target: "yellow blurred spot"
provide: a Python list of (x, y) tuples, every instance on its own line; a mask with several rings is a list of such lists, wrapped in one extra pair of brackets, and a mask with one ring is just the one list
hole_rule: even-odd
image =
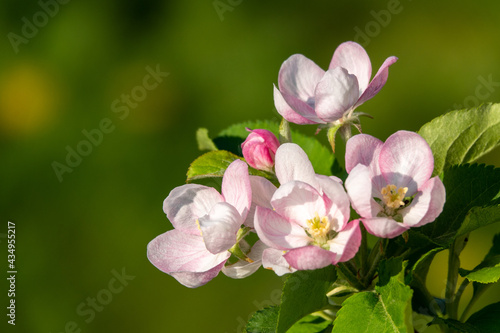
[(47, 127), (55, 118), (55, 111), (60, 98), (60, 93), (55, 87), (54, 83), (50, 76), (42, 69), (33, 65), (24, 63), (16, 66), (4, 73), (0, 73), (0, 135), (11, 136), (21, 136), (33, 134)]

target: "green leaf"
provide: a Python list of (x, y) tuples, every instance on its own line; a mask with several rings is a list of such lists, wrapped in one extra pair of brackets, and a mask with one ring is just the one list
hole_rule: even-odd
[(480, 269), (476, 269), (472, 271), (460, 270), (460, 275), (467, 278), (470, 282), (471, 281), (482, 283), (490, 283), (497, 282), (500, 278), (500, 256), (497, 256), (495, 259), (496, 264), (491, 267), (484, 267)]
[(204, 151), (202, 150), (207, 150), (214, 151), (218, 149), (208, 135), (208, 130), (205, 128), (199, 128), (196, 133), (196, 138), (198, 145), (198, 149)]
[(275, 333), (278, 318), (279, 310), (279, 306), (271, 306), (255, 312), (248, 322), (246, 326), (246, 332), (253, 333)]
[(420, 258), (413, 266), (410, 271), (409, 278), (407, 282), (411, 282), (412, 278), (419, 277), (423, 285), (427, 284), (426, 283), (426, 278), (431, 264), (436, 254), (444, 250), (444, 247), (438, 247), (440, 248), (435, 248), (429, 251), (422, 256)]
[(473, 314), (465, 323), (472, 325), (477, 328), (479, 332), (484, 333), (498, 333), (500, 325), (500, 302), (496, 302), (498, 303), (491, 304), (485, 307), (479, 311)]
[[(472, 297), (462, 315), (463, 319), (467, 318), (468, 313), (472, 307), (473, 304), (494, 284), (492, 283), (486, 284), (474, 281), (473, 284), (473, 293)], [(488, 266), (490, 262), (495, 262), (495, 258), (500, 254), (500, 234), (496, 234), (493, 239), (493, 245), (483, 260), (474, 270), (479, 268)], [(461, 270), (460, 273), (462, 276), (466, 276), (469, 271)]]
[(445, 325), (451, 329), (452, 329), (459, 332), (468, 333), (482, 333), (482, 331), (480, 331), (475, 327), (471, 324), (467, 323), (463, 323), (457, 320), (451, 319), (447, 319), (436, 317), (431, 324), (432, 325), (436, 324)]
[(374, 292), (367, 291), (356, 294), (350, 297), (343, 302), (342, 307), (338, 312), (332, 333), (359, 332), (378, 332), (382, 333), (405, 332), (413, 333), (411, 301), (412, 295), (412, 290), (408, 286), (404, 284), (404, 274), (405, 266), (399, 258), (394, 258), (380, 262), (379, 271), (380, 280), (376, 287)]
[[(214, 141), (218, 148), (228, 150), (236, 154), (241, 155), (241, 143), (245, 140), (249, 133), (245, 128), (256, 129), (265, 129), (271, 131), (278, 137), (279, 135), (279, 123), (268, 121), (252, 121), (233, 125), (220, 132)], [(316, 173), (329, 176), (332, 175), (331, 168), (334, 162), (334, 156), (330, 150), (330, 149), (321, 144), (316, 138), (307, 136), (295, 131), (291, 131), (291, 135), (293, 142), (301, 146), (307, 154), (313, 166)]]
[[(222, 150), (208, 152), (202, 155), (192, 162), (187, 173), (187, 182), (191, 182), (195, 180), (212, 177), (222, 177), (225, 171), (230, 164), (237, 159), (244, 160), (230, 152)], [(249, 166), (249, 174), (260, 176), (273, 180), (276, 178), (271, 174), (270, 173), (254, 169)]]
[(460, 269), (460, 275), (467, 278), (470, 281), (482, 283), (490, 283), (497, 282), (500, 278), (500, 234), (496, 234), (494, 238), (492, 247), (481, 263), (472, 270)]
[(307, 315), (325, 308), (329, 303), (326, 295), (336, 278), (335, 266), (329, 266), (322, 269), (307, 271), (299, 271), (294, 273), (289, 276), (284, 284), (279, 314), (278, 323), (276, 333), (284, 333), (296, 322)]
[(471, 209), (466, 216), (464, 221), (458, 231), (456, 235), (457, 237), (468, 233), (479, 228), (493, 223), (500, 222), (500, 205), (494, 205), (496, 206), (482, 207), (476, 207)]
[(430, 266), (436, 254), (445, 249), (442, 246), (431, 250), (426, 253), (414, 264), (405, 280), (412, 288), (414, 292), (412, 300), (412, 306), (414, 310), (419, 313), (430, 314), (435, 315), (444, 311), (440, 308), (437, 299), (428, 292), (426, 285), (426, 280)]
[(444, 206), (443, 211), (435, 221), (422, 227), (417, 230), (427, 236), (434, 242), (447, 247), (457, 235), (470, 211), (471, 215), (463, 230), (471, 231), (479, 227), (490, 223), (497, 218), (493, 217), (484, 221), (476, 219), (482, 215), (475, 211), (471, 211), (472, 208), (494, 206), (500, 204), (500, 169), (489, 166), (473, 164), (475, 165), (465, 165), (455, 166), (444, 171), (443, 178), (443, 182), (446, 189), (446, 202)]
[(447, 113), (422, 126), (418, 133), (428, 142), (433, 152), (434, 158), (434, 175), (438, 175), (444, 170), (453, 165), (469, 163), (473, 162), (496, 147), (500, 144), (500, 104), (485, 104), (475, 108), (453, 111)]
[(404, 260), (408, 260), (408, 266), (413, 267), (416, 262), (425, 254), (430, 251), (441, 246), (437, 244), (428, 237), (419, 231), (422, 228), (411, 228), (408, 232), (408, 237), (406, 240), (402, 237), (397, 237), (389, 240), (387, 248), (387, 253), (386, 257), (393, 257), (404, 256)]
[(324, 319), (320, 317), (312, 315), (308, 315), (297, 322), (286, 332), (289, 333), (322, 333), (331, 332), (332, 322)]

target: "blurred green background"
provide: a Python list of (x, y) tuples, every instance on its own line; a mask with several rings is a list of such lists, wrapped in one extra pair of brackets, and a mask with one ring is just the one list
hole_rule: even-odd
[[(364, 45), (371, 58), (374, 73), (389, 55), (399, 56), (399, 61), (391, 67), (388, 83), (377, 96), (358, 109), (373, 115), (375, 119), (363, 119), (363, 131), (383, 139), (400, 129), (417, 131), (423, 124), (449, 110), (500, 99), (500, 2), (412, 1), (284, 1), (262, 2), (243, 0), (199, 1), (64, 1), (27, 1), (3, 0), (0, 5), (0, 30), (3, 36), (0, 55), (0, 244), (3, 275), (7, 265), (6, 239), (7, 221), (16, 222), (17, 270), (17, 326), (7, 326), (4, 312), (0, 326), (16, 332), (191, 332), (237, 332), (252, 312), (279, 299), (282, 279), (265, 269), (244, 280), (233, 280), (221, 275), (195, 291), (184, 287), (149, 263), (146, 256), (146, 244), (171, 227), (162, 210), (162, 201), (174, 187), (184, 184), (187, 167), (198, 155), (194, 133), (199, 126), (208, 128), (212, 136), (233, 123), (258, 119), (278, 119), (271, 94), (281, 63), (294, 53), (302, 53), (326, 69), (337, 45), (353, 39)], [(495, 225), (473, 233), (463, 256), (463, 268), (473, 268), (488, 251), (493, 233), (500, 229)], [(437, 296), (444, 296), (446, 256), (443, 252), (431, 270), (430, 287)], [(92, 150), (59, 178), (54, 170), (54, 162), (64, 164), (69, 150)], [(93, 132), (106, 117), (113, 129), (90, 147), (83, 147), (84, 131)], [(165, 73), (153, 90), (140, 90), (149, 67)], [(141, 100), (125, 109), (121, 97), (133, 93)], [(500, 165), (498, 150), (483, 158), (484, 163)], [(7, 284), (2, 278), (1, 309), (7, 307)], [(495, 301), (496, 287), (476, 308)], [(121, 285), (112, 278), (124, 272), (129, 278)], [(307, 134), (314, 134), (315, 126), (295, 127)], [(90, 302), (96, 297), (106, 304), (92, 309)]]

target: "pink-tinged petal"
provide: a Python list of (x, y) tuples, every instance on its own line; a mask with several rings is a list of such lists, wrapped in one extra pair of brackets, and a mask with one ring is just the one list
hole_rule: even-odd
[(330, 246), (330, 251), (336, 254), (336, 258), (333, 264), (340, 262), (344, 262), (348, 261), (354, 257), (358, 251), (361, 241), (362, 236), (361, 231), (359, 227), (359, 220), (355, 220), (348, 223), (344, 229), (340, 231), (334, 239), (328, 242)]
[(248, 258), (254, 261), (257, 261), (262, 260), (263, 252), (268, 248), (269, 248), (265, 243), (258, 239), (247, 254)]
[(147, 255), (152, 264), (165, 273), (178, 272), (195, 272), (199, 273), (208, 271), (220, 264), (224, 262), (230, 257), (230, 253), (226, 251), (222, 253), (214, 254), (210, 253), (206, 248), (201, 236), (193, 235), (174, 229), (158, 236), (149, 243), (147, 249)]
[(361, 217), (368, 218), (375, 217), (383, 209), (373, 198), (373, 187), (370, 168), (362, 164), (357, 164), (351, 171), (346, 180), (345, 186), (350, 199), (352, 206)]
[(358, 164), (362, 164), (368, 166), (372, 164), (378, 164), (378, 153), (383, 145), (382, 141), (370, 135), (364, 134), (358, 134), (349, 139), (346, 144), (345, 162), (345, 166), (347, 173), (350, 173), (353, 168)]
[(252, 167), (259, 170), (272, 171), (274, 164), (274, 153), (270, 152), (266, 146), (259, 142), (254, 141), (250, 141), (242, 144), (242, 152), (243, 156), (248, 164)]
[(253, 262), (250, 262), (242, 260), (230, 265), (227, 265), (222, 268), (222, 272), (227, 276), (232, 278), (239, 279), (244, 278), (252, 274), (259, 269), (262, 264), (262, 259), (263, 251), (268, 248), (262, 241), (258, 240), (253, 246), (251, 250), (247, 255)]
[(315, 109), (315, 100), (311, 99), (307, 102), (303, 101), (296, 96), (281, 92), (282, 96), (286, 102), (292, 109), (305, 118), (316, 123), (325, 123), (325, 121), (320, 118), (316, 113)]
[(252, 190), (252, 202), (249, 214), (248, 214), (244, 224), (249, 227), (254, 228), (254, 216), (256, 207), (259, 206), (267, 208), (272, 209), (271, 203), (270, 202), (272, 197), (276, 190), (276, 186), (266, 179), (262, 177), (256, 176), (250, 176), (250, 182)]
[(207, 214), (216, 203), (224, 201), (223, 197), (213, 188), (195, 184), (186, 184), (173, 189), (163, 203), (163, 209), (173, 226), (177, 229), (185, 232), (199, 235), (199, 231), (196, 224), (197, 219)]
[(331, 222), (331, 226), (332, 230), (337, 231), (343, 229), (349, 219), (350, 211), (350, 203), (349, 198), (342, 185), (338, 181), (331, 178), (331, 177), (316, 175), (321, 181), (321, 186), (323, 190), (324, 197), (326, 197), (325, 202), (328, 202), (327, 214)]
[(251, 263), (243, 260), (240, 260), (235, 263), (227, 265), (222, 268), (222, 272), (227, 276), (234, 279), (241, 279), (249, 276), (255, 272), (261, 267), (262, 263), (261, 261), (255, 261)]
[(423, 225), (434, 221), (442, 212), (446, 199), (446, 191), (444, 185), (438, 176), (431, 178), (428, 182), (429, 184), (426, 183), (422, 189), (423, 192), (427, 191), (427, 188), (431, 187), (431, 199), (429, 209), (426, 215), (422, 219), (416, 226), (419, 227)]
[(392, 219), (383, 217), (375, 217), (377, 218), (361, 219), (365, 227), (369, 233), (378, 237), (383, 238), (392, 238), (396, 237), (400, 235), (404, 232), (410, 228)]
[(338, 46), (334, 53), (330, 64), (329, 69), (340, 67), (344, 68), (351, 74), (355, 75), (357, 78), (359, 86), (359, 97), (368, 85), (371, 75), (372, 68), (369, 57), (364, 48), (360, 45), (354, 42), (345, 42)]
[(189, 288), (196, 288), (201, 286), (207, 283), (211, 280), (216, 277), (223, 267), (225, 262), (224, 262), (205, 272), (200, 273), (186, 272), (173, 272), (168, 274), (175, 278), (179, 282), (185, 286)]
[(256, 210), (254, 225), (259, 238), (267, 245), (274, 248), (282, 250), (286, 250), (307, 245), (311, 240), (307, 235), (303, 228), (296, 224), (288, 221), (272, 210), (261, 207), (257, 207)]
[(324, 70), (323, 70), (311, 60), (300, 54), (295, 54), (288, 58), (282, 65), (279, 72), (278, 85), (279, 83), (279, 90), (283, 93), (294, 96), (307, 103), (309, 100), (314, 98), (314, 93), (316, 86), (324, 74)]
[(446, 192), (443, 184), (439, 177), (433, 177), (423, 185), (409, 206), (399, 211), (403, 217), (404, 224), (409, 226), (416, 227), (421, 226), (434, 221), (441, 213), (446, 199)]
[(250, 209), (252, 197), (250, 182), (248, 172), (248, 165), (244, 162), (240, 160), (236, 160), (229, 165), (224, 174), (223, 178), (221, 191), (225, 201), (235, 207), (243, 219), (245, 219)]
[(342, 118), (343, 114), (355, 104), (359, 97), (359, 89), (357, 80), (355, 76), (348, 73), (346, 69), (337, 66), (336, 68), (328, 70), (318, 84), (315, 93), (315, 110), (317, 115), (326, 122), (332, 122)]
[(322, 268), (332, 264), (336, 258), (334, 253), (324, 249), (317, 246), (306, 246), (300, 248), (294, 249), (287, 252), (284, 257), (289, 264), (294, 268), (298, 270), (312, 270)]
[(311, 185), (319, 191), (320, 187), (314, 171), (314, 169), (306, 153), (302, 149), (301, 147), (296, 144), (290, 143), (284, 143), (277, 149), (275, 160), (275, 167), (276, 175), (281, 185), (291, 181), (301, 181)]
[[(315, 124), (318, 122), (307, 119), (303, 116), (295, 111), (285, 100), (281, 92), (274, 86), (274, 103), (277, 110), (280, 115), (285, 119), (290, 122), (297, 124)], [(315, 114), (313, 109), (303, 102), (305, 105), (298, 109), (305, 109), (310, 117), (311, 115), (310, 113), (312, 109), (312, 114)]]
[(307, 229), (307, 220), (312, 219), (317, 215), (322, 217), (327, 215), (326, 206), (323, 197), (319, 194), (317, 190), (308, 184), (298, 181), (292, 181), (280, 186), (273, 196), (271, 202), (272, 206), (276, 212), (287, 220), (295, 223)]
[(392, 56), (387, 58), (384, 62), (380, 68), (377, 73), (364, 91), (359, 99), (356, 103), (355, 107), (359, 106), (376, 95), (383, 87), (387, 81), (388, 75), (389, 66), (395, 63), (399, 58)]
[(223, 202), (215, 205), (209, 214), (199, 219), (200, 228), (202, 232), (202, 236), (206, 246), (207, 250), (214, 254), (220, 253), (229, 249), (236, 243), (236, 235), (243, 222), (243, 220), (236, 209), (228, 203)]
[(253, 129), (255, 130), (250, 130), (251, 132), (256, 134), (260, 136), (265, 143), (268, 148), (275, 154), (280, 144), (278, 139), (271, 131), (263, 129)]
[(379, 164), (381, 173), (386, 180), (388, 184), (393, 184), (399, 187), (408, 187), (407, 196), (412, 196), (429, 179), (432, 174), (434, 166), (434, 161), (431, 149), (428, 144), (421, 136), (416, 133), (407, 131), (398, 131), (387, 139), (382, 148), (379, 155)]
[(316, 174), (316, 177), (320, 183), (321, 183), (323, 179), (327, 178), (332, 180), (342, 185), (343, 183), (342, 179), (338, 178), (340, 177), (332, 176), (327, 176)]
[(274, 159), (276, 151), (279, 146), (279, 141), (273, 133), (267, 130), (261, 129), (251, 130), (247, 128), (250, 133), (242, 144), (242, 154), (248, 164), (257, 169), (262, 170), (271, 171), (274, 165)]
[(289, 263), (285, 260), (284, 256), (285, 252), (277, 249), (271, 248), (267, 248), (263, 253), (262, 261), (262, 265), (264, 268), (273, 270), (278, 276), (282, 276), (282, 275), (295, 272), (296, 270), (295, 268), (291, 267)]

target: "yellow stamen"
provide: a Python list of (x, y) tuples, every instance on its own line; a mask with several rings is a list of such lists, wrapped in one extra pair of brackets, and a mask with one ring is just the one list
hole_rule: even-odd
[(317, 212), (315, 217), (307, 220), (307, 224), (308, 228), (307, 230), (310, 235), (317, 240), (326, 241), (326, 237), (330, 230), (330, 222), (327, 216), (319, 217), (318, 213)]
[(405, 205), (404, 201), (405, 195), (409, 188), (406, 187), (399, 187), (398, 189), (396, 185), (390, 184), (383, 188), (381, 191), (385, 205), (390, 208), (395, 209), (399, 208)]
[(198, 219), (196, 219), (196, 222), (195, 220), (198, 229), (199, 229), (201, 236), (202, 234), (202, 232), (200, 223)]

